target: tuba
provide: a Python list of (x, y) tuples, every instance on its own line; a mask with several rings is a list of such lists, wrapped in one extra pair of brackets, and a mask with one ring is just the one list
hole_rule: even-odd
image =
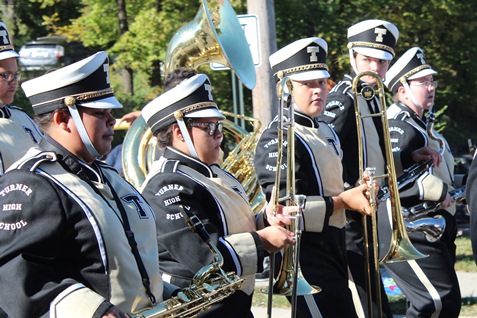
[[(180, 67), (197, 68), (202, 64), (215, 62), (229, 66), (237, 75), (247, 88), (252, 89), (256, 83), (255, 71), (252, 56), (246, 38), (233, 9), (227, 0), (202, 0), (201, 5), (194, 19), (180, 28), (172, 38), (167, 49), (165, 61), (165, 73), (167, 74)], [(225, 119), (223, 123), (225, 133), (237, 142), (236, 146), (232, 148), (221, 165), (223, 169), (235, 176), (244, 186), (254, 212), (260, 211), (265, 201), (255, 174), (255, 169), (252, 162), (257, 134), (261, 131), (259, 119), (223, 112), (225, 116), (248, 120), (255, 127), (253, 132), (249, 132), (229, 119)], [(138, 188), (142, 185), (150, 167), (160, 154), (157, 148), (156, 138), (150, 132), (144, 119), (140, 116), (129, 128), (123, 143), (122, 161), (125, 179)]]
[(254, 89), (256, 82), (256, 78), (253, 60), (249, 49), (243, 49), (249, 47), (243, 31), (233, 9), (227, 0), (201, 0), (202, 4), (193, 21), (181, 27), (173, 37), (169, 43), (166, 54), (165, 63), (165, 73), (167, 74), (173, 70), (182, 67), (186, 67), (197, 69), (200, 65), (214, 62), (226, 65), (233, 69), (239, 78), (248, 89)]
[[(362, 183), (365, 170), (367, 170), (372, 180), (376, 178), (387, 178), (389, 197), (391, 205), (392, 227), (392, 232), (391, 241), (388, 252), (380, 260), (378, 254), (378, 241), (376, 211), (376, 205), (373, 198), (374, 194), (370, 195), (372, 202), (370, 202), (374, 210), (371, 216), (371, 243), (368, 234), (368, 216), (363, 216), (363, 226), (365, 250), (365, 268), (367, 269), (366, 284), (369, 296), (368, 299), (368, 307), (372, 316), (372, 301), (371, 266), (373, 266), (374, 272), (374, 285), (377, 291), (377, 303), (381, 306), (381, 294), (379, 291), (379, 283), (381, 279), (379, 268), (379, 263), (388, 263), (412, 260), (427, 257), (414, 247), (409, 239), (402, 214), (397, 180), (394, 163), (390, 138), (388, 121), (386, 115), (386, 103), (384, 93), (384, 85), (381, 79), (376, 73), (369, 71), (365, 71), (356, 75), (352, 83), (358, 139), (358, 147), (360, 179)], [(374, 175), (372, 168), (364, 167), (364, 149), (363, 140), (364, 128), (362, 122), (362, 118), (372, 118), (375, 117), (381, 117), (385, 145), (386, 171), (383, 175)], [(363, 115), (358, 104), (358, 96), (362, 96), (366, 100), (372, 100), (377, 93), (382, 108), (380, 113)], [(360, 79), (365, 76), (372, 76), (376, 81), (377, 90), (369, 86), (364, 86), (360, 92), (358, 92), (358, 87)], [(373, 264), (369, 264), (371, 250), (373, 254)], [(381, 307), (378, 313), (382, 314)]]
[[(295, 145), (294, 122), (294, 111), (293, 107), (289, 107), (291, 100), (292, 85), (291, 81), (287, 76), (281, 79), (278, 95), (280, 100), (278, 112), (278, 131), (277, 138), (278, 150), (276, 167), (275, 188), (275, 192), (272, 198), (276, 198), (274, 202), (275, 210), (282, 201), (288, 206), (293, 205), (298, 205), (298, 211), (289, 216), (292, 222), (286, 228), (295, 233), (295, 244), (284, 247), (282, 254), (282, 260), (280, 270), (274, 284), (273, 280), (275, 259), (273, 255), (269, 256), (271, 261), (268, 294), (267, 317), (271, 317), (272, 301), (273, 294), (291, 296), (292, 317), (296, 317), (296, 301), (298, 295), (306, 295), (320, 292), (321, 288), (309, 284), (303, 276), (299, 264), (300, 247), (302, 222), (302, 217), (306, 200), (306, 196), (295, 193)], [(281, 171), (283, 152), (283, 134), (285, 127), (288, 127), (287, 138), (287, 158), (286, 193), (284, 197), (280, 197), (280, 191)], [(286, 123), (284, 119), (284, 109), (289, 108), (289, 119)]]

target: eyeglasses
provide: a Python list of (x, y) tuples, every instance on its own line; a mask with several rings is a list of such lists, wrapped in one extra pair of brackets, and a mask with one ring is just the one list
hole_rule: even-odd
[(438, 86), (438, 81), (425, 81), (421, 82), (410, 82), (416, 84), (416, 86), (420, 86), (425, 88), (428, 89), (431, 85), (433, 88), (437, 88)]
[(17, 73), (0, 73), (0, 77), (3, 82), (7, 82), (16, 81), (20, 80), (21, 76), (21, 74)]
[(187, 124), (191, 127), (199, 127), (206, 128), (207, 130), (208, 135), (213, 136), (217, 135), (218, 132), (222, 133), (223, 128), (223, 124), (220, 122), (190, 122)]

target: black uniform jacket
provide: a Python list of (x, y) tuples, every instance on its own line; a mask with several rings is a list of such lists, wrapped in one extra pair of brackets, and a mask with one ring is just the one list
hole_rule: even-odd
[[(129, 313), (152, 305), (143, 285), (140, 272), (123, 227), (124, 220), (116, 202), (120, 202), (124, 208), (142, 260), (150, 281), (150, 289), (159, 302), (162, 298), (162, 283), (159, 272), (153, 211), (140, 194), (110, 167), (97, 160), (90, 165), (80, 161), (46, 135), (40, 144), (41, 149), (33, 148), (21, 159), (18, 167), (7, 172), (0, 180), (0, 286), (0, 306), (10, 317), (101, 317), (112, 303), (121, 310)], [(114, 192), (119, 200), (114, 200)]]
[[(335, 210), (332, 197), (341, 193), (344, 189), (342, 175), (341, 150), (338, 137), (332, 128), (325, 123), (295, 110), (294, 140), (295, 146), (295, 153), (287, 153), (290, 146), (288, 142), (289, 128), (283, 130), (283, 145), (279, 145), (278, 136), (278, 118), (274, 119), (266, 128), (262, 134), (256, 148), (254, 163), (259, 181), (267, 198), (271, 196), (277, 173), (278, 146), (282, 146), (282, 165), (278, 167), (280, 174), (280, 197), (284, 196), (286, 192), (287, 174), (292, 173), (295, 178), (295, 193), (306, 195), (306, 201), (303, 217), (303, 228), (300, 247), (300, 262), (303, 275), (310, 284), (320, 286), (323, 292), (313, 295), (321, 312), (326, 316), (331, 312), (338, 312), (337, 316), (352, 317), (352, 299), (348, 287), (348, 271), (345, 253), (345, 228), (346, 221), (344, 208)], [(295, 167), (294, 171), (287, 164), (287, 159), (292, 154), (295, 159)], [(285, 113), (284, 121), (288, 122), (288, 109)], [(312, 306), (313, 301), (307, 299), (306, 303)], [(344, 306), (343, 310), (336, 311), (336, 307)]]
[[(344, 181), (353, 187), (359, 179), (359, 170), (368, 167), (375, 167), (378, 175), (384, 172), (384, 160), (385, 156), (382, 123), (380, 117), (362, 119), (362, 127), (363, 161), (364, 159), (363, 167), (359, 167), (358, 142), (358, 135), (356, 119), (356, 110), (352, 86), (354, 75), (345, 75), (343, 79), (334, 86), (328, 95), (324, 112), (320, 119), (326, 122), (335, 130), (339, 137), (343, 154)], [(358, 108), (363, 115), (371, 113), (377, 113), (381, 111), (380, 101), (375, 95), (370, 101), (359, 96), (358, 103)], [(360, 81), (356, 91), (360, 92), (365, 83)]]
[[(341, 151), (338, 138), (332, 129), (324, 122), (319, 123), (314, 119), (295, 110), (295, 158), (294, 189), (296, 194), (302, 194), (307, 196), (305, 211), (314, 211), (306, 213), (304, 219), (305, 231), (320, 232), (328, 226), (330, 217), (333, 212), (333, 201), (330, 196), (335, 195), (343, 191), (343, 183), (341, 177), (342, 170), (341, 161)], [(262, 134), (256, 148), (254, 162), (258, 179), (268, 201), (270, 198), (277, 174), (278, 142), (278, 118), (275, 118), (266, 128)], [(287, 189), (286, 182), (289, 171), (287, 166), (288, 146), (288, 128), (283, 131), (282, 164), (280, 168), (280, 197), (284, 197)], [(342, 225), (334, 224), (335, 227), (341, 228)], [(315, 155), (314, 150), (319, 154), (321, 150), (321, 155)], [(286, 121), (288, 117), (285, 111)]]
[(223, 268), (226, 272), (233, 271), (246, 280), (242, 289), (247, 295), (252, 295), (254, 284), (254, 274), (263, 270), (263, 252), (260, 240), (255, 231), (255, 220), (243, 187), (233, 176), (223, 170), (217, 165), (208, 165), (173, 148), (167, 147), (160, 159), (154, 163), (142, 187), (142, 193), (156, 213), (156, 220), (160, 265), (164, 280), (180, 287), (186, 287), (191, 283), (194, 276), (200, 269), (216, 260), (209, 248), (188, 226), (180, 211), (179, 204), (189, 210), (199, 218), (210, 235), (212, 243), (216, 245), (224, 259)]

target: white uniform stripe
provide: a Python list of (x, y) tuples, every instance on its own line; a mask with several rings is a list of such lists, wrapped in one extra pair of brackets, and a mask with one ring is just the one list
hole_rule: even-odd
[(52, 176), (48, 174), (42, 170), (38, 169), (39, 170), (39, 174), (53, 181), (62, 189), (72, 198), (76, 201), (78, 205), (82, 208), (88, 219), (94, 231), (97, 240), (100, 253), (103, 262), (103, 266), (107, 269), (108, 265), (106, 253), (106, 249), (104, 245), (104, 242), (102, 237), (101, 232), (95, 218), (87, 205), (73, 192), (68, 188), (64, 186), (61, 182), (57, 180)]
[(321, 312), (320, 311), (314, 299), (313, 295), (310, 295), (308, 294), (303, 296), (307, 304), (309, 311), (310, 311), (313, 318), (322, 318)]
[(348, 286), (351, 291), (355, 309), (356, 313), (359, 318), (365, 318), (364, 308), (363, 308), (356, 285), (354, 282), (352, 274), (349, 268), (350, 267), (347, 267), (348, 271), (348, 278), (349, 276), (348, 282)]
[(418, 278), (427, 290), (429, 293), (433, 302), (435, 307), (435, 311), (434, 312), (431, 316), (431, 318), (438, 318), (442, 309), (442, 301), (440, 296), (438, 292), (432, 284), (431, 282), (414, 259), (410, 261), (408, 261), (409, 264), (412, 269)]
[(220, 236), (219, 241), (222, 242), (225, 247), (227, 247), (228, 250), (230, 250), (230, 255), (231, 255), (235, 265), (236, 269), (236, 273), (238, 276), (242, 276), (243, 274), (243, 269), (235, 251), (233, 247), (229, 242), (222, 237), (221, 238)]
[[(215, 196), (211, 195), (216, 203), (216, 206), (219, 208), (224, 232), (224, 236), (230, 235), (229, 234), (226, 216), (220, 204), (217, 200)], [(180, 170), (177, 170), (177, 173), (179, 173), (191, 179), (198, 184), (202, 185), (205, 189), (209, 189), (208, 188), (207, 184), (205, 184), (200, 180)]]

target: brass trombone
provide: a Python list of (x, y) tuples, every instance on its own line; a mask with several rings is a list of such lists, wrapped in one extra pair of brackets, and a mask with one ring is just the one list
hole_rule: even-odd
[[(287, 76), (281, 79), (278, 93), (280, 100), (278, 112), (278, 133), (277, 140), (278, 148), (275, 183), (275, 199), (274, 204), (276, 209), (281, 202), (288, 206), (294, 205), (298, 205), (298, 211), (288, 216), (291, 220), (291, 224), (285, 228), (295, 233), (295, 244), (287, 246), (282, 250), (282, 260), (280, 270), (275, 282), (273, 278), (275, 262), (274, 255), (270, 255), (270, 274), (268, 292), (268, 296), (267, 317), (271, 317), (272, 301), (273, 294), (277, 294), (291, 297), (292, 317), (296, 317), (296, 301), (298, 295), (306, 295), (320, 292), (321, 288), (309, 284), (303, 276), (300, 268), (299, 261), (302, 221), (302, 214), (305, 206), (306, 196), (297, 194), (295, 190), (295, 145), (294, 122), (294, 112), (293, 107), (289, 107), (292, 96), (292, 82)], [(280, 192), (281, 170), (283, 154), (283, 146), (284, 142), (283, 137), (285, 127), (288, 127), (287, 132), (287, 164), (286, 187), (286, 193), (284, 197), (280, 197)], [(289, 120), (285, 121), (283, 112), (285, 108), (289, 108)]]
[[(381, 279), (379, 269), (379, 264), (397, 262), (418, 259), (426, 256), (417, 250), (411, 243), (407, 233), (402, 214), (397, 181), (390, 139), (389, 126), (386, 114), (386, 103), (384, 93), (384, 85), (381, 79), (376, 73), (369, 71), (359, 73), (353, 80), (352, 87), (353, 93), (358, 137), (358, 147), (360, 180), (363, 181), (364, 171), (365, 171), (364, 162), (363, 135), (364, 128), (362, 122), (363, 118), (380, 117), (382, 122), (384, 143), (385, 147), (386, 167), (385, 173), (381, 175), (374, 175), (372, 170), (368, 170), (371, 178), (383, 178), (387, 179), (389, 190), (389, 197), (391, 205), (392, 227), (392, 232), (391, 241), (388, 252), (380, 260), (378, 254), (378, 241), (376, 211), (376, 205), (371, 202), (373, 209), (371, 217), (373, 257), (377, 303), (381, 307), (381, 294), (379, 288)], [(367, 275), (368, 305), (369, 315), (372, 316), (372, 297), (370, 265), (369, 263), (370, 253), (368, 230), (367, 217), (363, 215), (363, 226), (365, 246), (365, 267), (367, 271)], [(359, 96), (367, 100), (372, 100), (377, 93), (381, 106), (381, 112), (373, 114), (362, 115), (358, 100)], [(364, 86), (359, 93), (358, 88), (360, 79), (365, 76), (370, 76), (376, 79), (376, 90), (369, 86)], [(379, 313), (381, 316), (382, 310), (379, 306)]]

